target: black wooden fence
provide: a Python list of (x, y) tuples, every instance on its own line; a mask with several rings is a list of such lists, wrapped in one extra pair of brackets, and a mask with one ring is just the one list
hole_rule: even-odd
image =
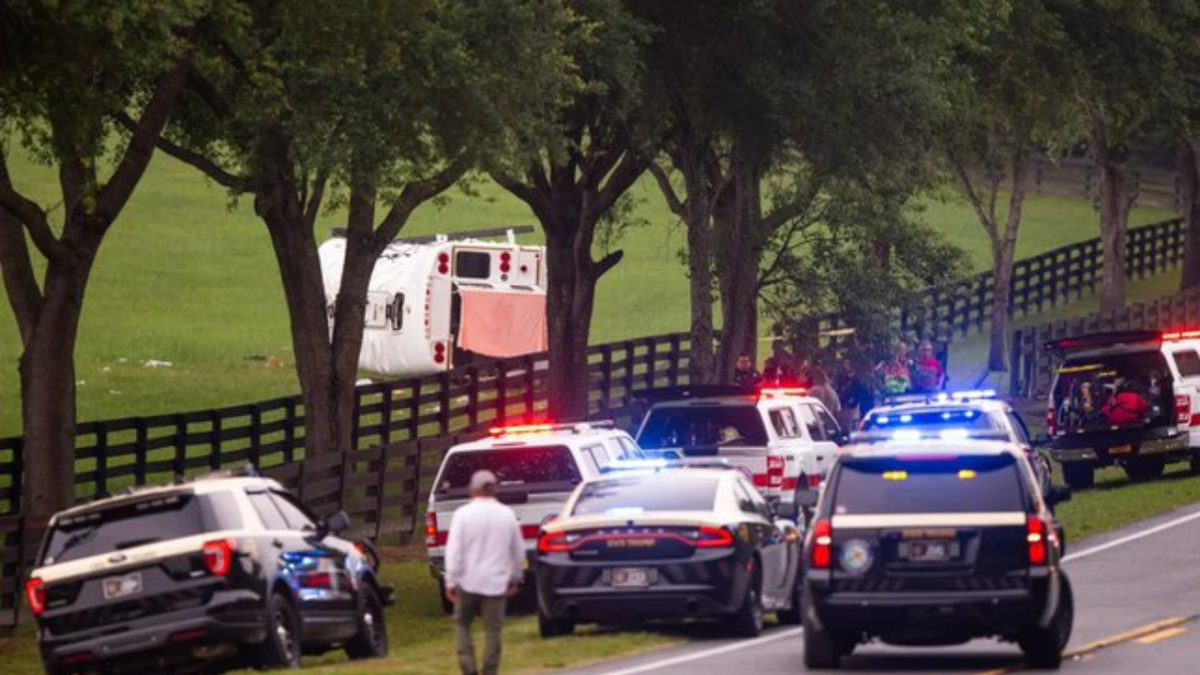
[[(404, 541), (416, 530), (433, 477), (444, 452), (458, 442), (479, 437), (492, 425), (545, 420), (548, 413), (546, 355), (481, 363), (426, 378), (381, 382), (356, 388), (354, 451), (304, 457), (304, 411), (299, 396), (205, 411), (84, 423), (77, 430), (76, 498), (83, 501), (135, 485), (162, 483), (250, 462), (294, 489), (322, 516), (344, 508), (353, 518), (357, 534), (391, 542)], [(633, 392), (647, 388), (686, 384), (691, 341), (687, 334), (671, 334), (594, 346), (589, 349), (589, 417), (631, 424), (640, 413)], [(26, 523), (20, 515), (22, 448), (20, 437), (0, 441), (0, 626), (16, 623), (19, 591), (18, 582), (31, 559), (44, 523)]]
[(1046, 342), (1063, 338), (1091, 333), (1143, 329), (1176, 330), (1182, 328), (1200, 326), (1200, 289), (1193, 289), (1172, 296), (1130, 305), (1123, 310), (1043, 323), (1014, 331), (1011, 347), (1010, 395), (1038, 399), (1048, 393), (1058, 361), (1054, 353), (1043, 348)]
[[(1079, 299), (1093, 290), (1102, 280), (1103, 248), (1099, 238), (1069, 245), (1015, 262), (1010, 289), (1009, 315), (1014, 317), (1038, 314), (1047, 309)], [(995, 276), (989, 271), (944, 287), (931, 288), (921, 292), (893, 313), (893, 324), (903, 332), (949, 340), (956, 334), (964, 336), (989, 324), (995, 288)], [(1126, 237), (1126, 275), (1138, 279), (1159, 274), (1182, 263), (1185, 232), (1182, 220), (1177, 218), (1130, 229)], [(816, 330), (822, 333), (834, 333), (849, 326), (840, 315), (826, 315), (817, 321)]]

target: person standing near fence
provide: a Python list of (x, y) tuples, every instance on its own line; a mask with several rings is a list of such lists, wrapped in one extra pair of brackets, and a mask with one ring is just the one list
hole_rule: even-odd
[[(445, 577), (446, 597), (453, 603), (458, 659), (463, 675), (494, 675), (498, 672), (502, 648), (501, 639), (507, 599), (516, 593), (522, 580), (525, 551), (519, 523), (513, 511), (495, 498), (498, 482), (492, 471), (480, 470), (472, 476), (469, 486), (470, 502), (457, 510), (452, 519), (446, 547)], [(485, 631), (483, 670), (478, 669), (470, 627), (478, 615), (482, 618)]]

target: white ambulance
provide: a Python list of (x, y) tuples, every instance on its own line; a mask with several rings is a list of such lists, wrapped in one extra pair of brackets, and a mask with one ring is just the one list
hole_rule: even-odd
[[(388, 246), (377, 261), (369, 283), (364, 334), (359, 363), (360, 369), (382, 375), (412, 377), (446, 371), (473, 355), (492, 358), (505, 358), (543, 352), (547, 349), (545, 306), (546, 290), (546, 248), (517, 244), (516, 233), (532, 232), (533, 227), (475, 231), (458, 234), (397, 240)], [(320, 246), (319, 251), (331, 329), (347, 245), (342, 230), (334, 230), (334, 236)], [(503, 241), (487, 241), (486, 237), (504, 237)]]

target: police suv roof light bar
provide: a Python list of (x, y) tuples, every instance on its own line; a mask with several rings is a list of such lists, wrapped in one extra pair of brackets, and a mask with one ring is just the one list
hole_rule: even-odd
[(487, 430), (490, 437), (546, 434), (555, 432), (570, 431), (577, 434), (599, 429), (610, 429), (615, 428), (615, 422), (611, 420), (598, 420), (594, 421), (560, 423), (546, 423), (492, 427)]

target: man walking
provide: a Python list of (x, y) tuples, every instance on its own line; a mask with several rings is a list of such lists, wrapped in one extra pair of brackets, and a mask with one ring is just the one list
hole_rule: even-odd
[[(495, 499), (498, 478), (491, 471), (481, 470), (473, 475), (469, 485), (470, 502), (457, 510), (452, 519), (446, 548), (445, 583), (447, 598), (453, 603), (458, 657), (463, 675), (495, 675), (498, 671), (501, 654), (501, 636), (507, 598), (515, 594), (522, 578), (525, 553), (519, 524), (512, 510)], [(482, 618), (485, 630), (484, 662), (482, 671), (478, 670), (471, 633), (471, 625), (476, 615)]]

